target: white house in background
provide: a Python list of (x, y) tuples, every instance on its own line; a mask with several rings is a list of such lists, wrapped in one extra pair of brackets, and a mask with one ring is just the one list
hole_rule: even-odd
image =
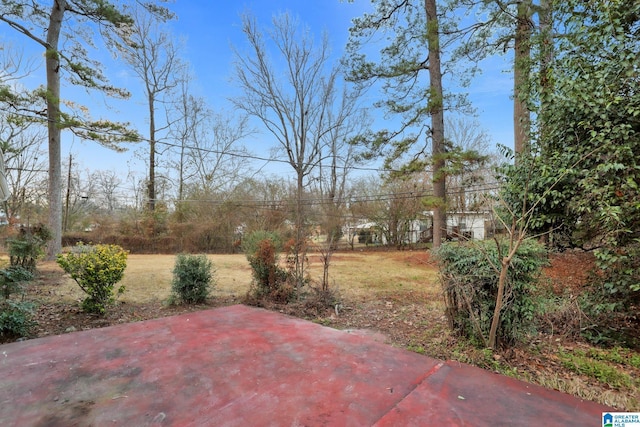
[(447, 227), (447, 237), (460, 240), (483, 240), (493, 235), (495, 227), (492, 212), (449, 212), (446, 217)]
[[(449, 212), (446, 217), (447, 229), (447, 240), (482, 240), (492, 237), (495, 232), (495, 223), (491, 212)], [(433, 235), (433, 211), (424, 211), (419, 219), (411, 220), (402, 224), (404, 236), (403, 243), (410, 244), (431, 242)], [(357, 243), (387, 244), (385, 233), (382, 232), (384, 226), (377, 223), (364, 220), (355, 225), (349, 225), (345, 227), (345, 236), (355, 239)]]

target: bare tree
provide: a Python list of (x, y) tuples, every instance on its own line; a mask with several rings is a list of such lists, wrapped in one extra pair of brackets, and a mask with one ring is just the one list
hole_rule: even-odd
[(191, 77), (185, 68), (185, 75), (179, 79), (177, 90), (177, 100), (175, 103), (173, 112), (176, 116), (170, 131), (170, 138), (175, 141), (176, 148), (178, 152), (178, 160), (174, 162), (178, 175), (178, 193), (177, 198), (179, 203), (183, 201), (185, 192), (185, 183), (195, 174), (187, 169), (187, 158), (189, 148), (195, 138), (196, 132), (203, 127), (207, 117), (207, 111), (204, 99), (193, 96), (190, 92), (189, 83)]
[[(401, 246), (414, 240), (409, 238), (411, 232), (422, 231), (413, 228), (417, 220), (424, 219), (422, 215), (424, 210), (423, 201), (426, 195), (432, 194), (432, 180), (430, 175), (417, 172), (403, 179), (394, 179), (390, 178), (384, 181), (380, 179), (371, 177), (359, 180), (354, 183), (351, 190), (352, 194), (349, 204), (349, 209), (352, 219), (352, 237), (359, 233), (363, 234), (365, 242)], [(366, 221), (368, 230), (355, 228)], [(372, 232), (375, 236), (367, 233)]]
[(191, 94), (189, 84), (192, 79), (186, 71), (184, 77), (180, 78), (171, 119), (172, 125), (168, 135), (172, 142), (167, 143), (174, 155), (171, 163), (171, 169), (176, 172), (178, 211), (187, 205), (184, 202), (187, 193), (201, 195), (232, 191), (235, 186), (251, 174), (251, 169), (246, 165), (249, 154), (240, 142), (251, 133), (247, 116), (235, 117), (224, 111), (215, 112), (209, 107), (204, 99)]
[[(344, 205), (347, 180), (350, 174), (360, 161), (358, 145), (351, 143), (362, 135), (371, 123), (366, 111), (360, 108), (358, 103), (360, 95), (359, 91), (343, 88), (342, 92), (333, 94), (336, 100), (331, 103), (335, 106), (327, 111), (328, 130), (321, 148), (322, 153), (319, 163), (319, 179), (321, 196), (328, 210), (327, 215), (339, 218), (338, 213)], [(341, 226), (340, 221), (333, 226)]]
[(78, 165), (73, 162), (73, 157), (69, 156), (72, 163), (66, 165), (68, 172), (68, 177), (63, 188), (66, 195), (64, 205), (63, 226), (65, 231), (82, 229), (90, 222), (92, 217), (97, 213), (98, 209), (96, 197), (96, 184), (93, 174), (87, 169), (80, 169)]
[(187, 152), (187, 163), (193, 170), (199, 186), (204, 189), (209, 189), (214, 191), (229, 190), (242, 179), (243, 174), (249, 172), (246, 160), (248, 153), (239, 143), (249, 134), (248, 119), (244, 117), (236, 120), (224, 112), (216, 113), (209, 111), (203, 126), (195, 130), (193, 141)]
[[(179, 49), (174, 43), (172, 36), (165, 30), (161, 28), (156, 15), (150, 13), (144, 8), (139, 7), (133, 9), (132, 15), (134, 19), (133, 24), (125, 30), (129, 35), (130, 43), (120, 45), (126, 60), (142, 83), (144, 94), (147, 102), (149, 125), (147, 141), (149, 145), (147, 195), (148, 199), (147, 206), (150, 211), (155, 210), (156, 200), (156, 164), (157, 144), (160, 133), (168, 129), (170, 124), (165, 122), (161, 124), (158, 117), (158, 107), (165, 103), (165, 98), (178, 84), (178, 79), (183, 65), (178, 56)], [(174, 16), (168, 13), (160, 17), (164, 20), (169, 19)]]
[(0, 101), (3, 105), (5, 111), (12, 111), (17, 113), (33, 110), (24, 105), (19, 105), (24, 101), (33, 97), (26, 89), (20, 86), (20, 80), (34, 73), (36, 69), (35, 61), (31, 60), (25, 60), (23, 50), (9, 43), (4, 43), (0, 48), (0, 79)]
[(245, 218), (249, 230), (283, 230), (287, 221), (290, 208), (289, 199), (291, 184), (282, 180), (268, 177), (260, 180), (255, 179), (247, 180), (244, 187), (250, 187), (247, 192), (248, 197), (253, 203), (256, 209), (253, 210), (252, 217)]
[(22, 105), (33, 98), (33, 94), (20, 85), (20, 80), (35, 72), (35, 61), (25, 60), (22, 50), (6, 43), (0, 49), (0, 102), (3, 108), (0, 114), (0, 148), (3, 154), (9, 193), (3, 207), (7, 222), (12, 223), (23, 217), (29, 223), (32, 209), (45, 204), (46, 190), (46, 152), (43, 147), (47, 135), (34, 119), (24, 115), (32, 110), (34, 105)]
[(359, 161), (358, 151), (359, 145), (350, 143), (364, 133), (367, 128), (371, 123), (366, 113), (359, 105), (360, 91), (350, 90), (343, 88), (342, 92), (334, 94), (337, 100), (332, 103), (335, 107), (327, 112), (330, 125), (324, 142), (322, 146), (322, 153), (319, 165), (319, 179), (323, 218), (322, 224), (326, 237), (324, 244), (320, 246), (321, 257), (323, 265), (322, 290), (327, 292), (329, 288), (329, 268), (332, 256), (338, 246), (338, 241), (342, 238), (345, 219), (348, 191), (347, 185), (349, 176)]
[(462, 213), (468, 210), (478, 210), (484, 205), (488, 210), (486, 194), (497, 186), (494, 169), (498, 165), (499, 156), (491, 150), (489, 137), (476, 121), (463, 116), (446, 120), (448, 151), (446, 168), (447, 172), (448, 206), (449, 210)]
[[(405, 246), (409, 241), (408, 237), (413, 230), (412, 225), (420, 218), (424, 208), (422, 201), (425, 195), (433, 191), (432, 182), (427, 174), (421, 173), (416, 173), (410, 178), (388, 180), (383, 186), (381, 198), (383, 209), (379, 223), (387, 244), (394, 245), (399, 248)], [(435, 232), (436, 227), (434, 219), (433, 228)]]
[(127, 200), (129, 205), (133, 208), (133, 211), (138, 212), (144, 208), (145, 204), (145, 196), (146, 192), (145, 187), (146, 180), (137, 173), (137, 172), (130, 169), (126, 179), (126, 186), (125, 191), (130, 195)]
[[(233, 101), (238, 108), (259, 119), (275, 139), (296, 176), (295, 242), (294, 252), (295, 276), (298, 288), (302, 285), (306, 266), (304, 252), (306, 237), (303, 195), (309, 176), (320, 161), (323, 141), (331, 127), (327, 113), (331, 108), (339, 74), (338, 69), (329, 67), (329, 47), (327, 37), (323, 37), (319, 45), (315, 45), (310, 32), (286, 13), (273, 18), (272, 29), (266, 33), (278, 56), (271, 56), (262, 31), (258, 28), (256, 20), (249, 16), (243, 16), (243, 29), (250, 47), (250, 53), (242, 54), (236, 49), (236, 79), (244, 94)], [(279, 67), (274, 64), (274, 60), (278, 61)]]
[(95, 184), (96, 197), (95, 195), (96, 202), (100, 208), (110, 214), (111, 214), (115, 211), (119, 204), (119, 195), (118, 191), (121, 187), (123, 182), (120, 177), (116, 172), (109, 170), (98, 170), (92, 174), (92, 180)]
[(4, 154), (4, 158), (10, 195), (5, 205), (5, 213), (9, 222), (16, 220), (20, 217), (25, 217), (26, 209), (40, 202), (45, 194), (41, 189), (46, 188), (46, 152), (43, 147), (47, 135), (42, 128), (32, 122), (21, 120), (12, 120), (11, 116), (3, 115), (0, 118), (0, 147)]

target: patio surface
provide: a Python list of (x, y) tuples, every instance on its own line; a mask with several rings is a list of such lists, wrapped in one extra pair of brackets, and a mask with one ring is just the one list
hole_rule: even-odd
[(239, 305), (166, 318), (0, 345), (0, 426), (406, 426), (600, 426), (602, 413), (610, 408), (456, 362), (444, 362), (392, 347), (365, 335), (345, 332), (260, 309)]

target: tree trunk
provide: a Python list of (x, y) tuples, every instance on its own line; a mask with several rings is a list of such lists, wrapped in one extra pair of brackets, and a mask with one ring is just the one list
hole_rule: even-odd
[(155, 210), (156, 198), (156, 194), (155, 190), (156, 186), (155, 173), (155, 121), (154, 98), (150, 92), (148, 95), (149, 109), (149, 166), (148, 189), (148, 209), (151, 213)]
[(65, 233), (68, 229), (69, 217), (69, 210), (71, 190), (72, 166), (72, 156), (70, 153), (69, 158), (69, 162), (67, 180), (67, 185), (65, 201), (64, 212), (63, 230)]
[(300, 297), (302, 285), (303, 285), (305, 264), (304, 260), (305, 256), (304, 251), (304, 240), (306, 235), (304, 232), (303, 197), (304, 181), (304, 176), (301, 169), (298, 169), (297, 174), (296, 217), (296, 222), (295, 227), (296, 235), (294, 252), (296, 289), (298, 298)]
[(49, 186), (48, 190), (49, 214), (49, 224), (52, 234), (52, 239), (47, 248), (47, 259), (54, 259), (57, 254), (61, 252), (62, 230), (62, 200), (61, 149), (60, 104), (60, 62), (58, 48), (62, 23), (66, 7), (66, 0), (55, 0), (51, 11), (49, 23), (47, 30), (45, 62), (46, 66), (47, 90), (47, 97), (46, 101), (47, 107), (48, 144), (49, 152)]
[(530, 93), (529, 87), (530, 67), (531, 60), (530, 56), (531, 28), (530, 20), (531, 6), (531, 0), (524, 0), (518, 3), (517, 10), (514, 55), (514, 149), (517, 161), (518, 157), (529, 154), (530, 150), (530, 113), (528, 104)]
[(497, 333), (501, 315), (508, 271), (511, 260), (511, 256), (501, 259), (501, 267), (498, 284), (498, 289), (496, 298), (496, 302), (492, 319), (488, 340), (488, 346), (494, 350), (497, 348)]
[(184, 138), (181, 142), (180, 150), (179, 171), (178, 199), (179, 202), (182, 203), (184, 198), (184, 173), (185, 151), (185, 141)]
[[(540, 7), (539, 15), (540, 35), (540, 104), (539, 117), (543, 117), (548, 109), (549, 101), (553, 88), (550, 76), (551, 69), (550, 69), (554, 54), (554, 48), (553, 46), (554, 40), (552, 24), (553, 20), (553, 0), (540, 0)], [(540, 137), (544, 140), (546, 131), (544, 127), (544, 120), (539, 120), (540, 132)]]
[(432, 126), (433, 189), (436, 202), (433, 218), (433, 249), (437, 249), (441, 244), (446, 233), (446, 196), (445, 177), (443, 172), (445, 147), (444, 140), (444, 123), (443, 100), (442, 78), (440, 58), (439, 33), (439, 28), (436, 5), (436, 0), (424, 0), (427, 19), (427, 32), (428, 36), (430, 89), (431, 93), (429, 98)]

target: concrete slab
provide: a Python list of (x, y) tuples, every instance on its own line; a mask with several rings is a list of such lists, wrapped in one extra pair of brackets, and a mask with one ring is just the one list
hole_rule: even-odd
[(459, 426), (601, 426), (602, 412), (611, 411), (611, 408), (580, 400), (570, 395), (547, 389), (461, 363), (449, 361), (441, 363), (432, 372), (416, 389), (378, 422), (376, 426), (399, 426), (406, 427), (435, 425)]
[(0, 346), (0, 426), (307, 426), (442, 425), (563, 425), (570, 419), (574, 425), (600, 425), (600, 413), (610, 408), (530, 385), (468, 366), (442, 362), (392, 347), (360, 334), (351, 334), (264, 310), (242, 306), (234, 306), (143, 322), (32, 340)]

